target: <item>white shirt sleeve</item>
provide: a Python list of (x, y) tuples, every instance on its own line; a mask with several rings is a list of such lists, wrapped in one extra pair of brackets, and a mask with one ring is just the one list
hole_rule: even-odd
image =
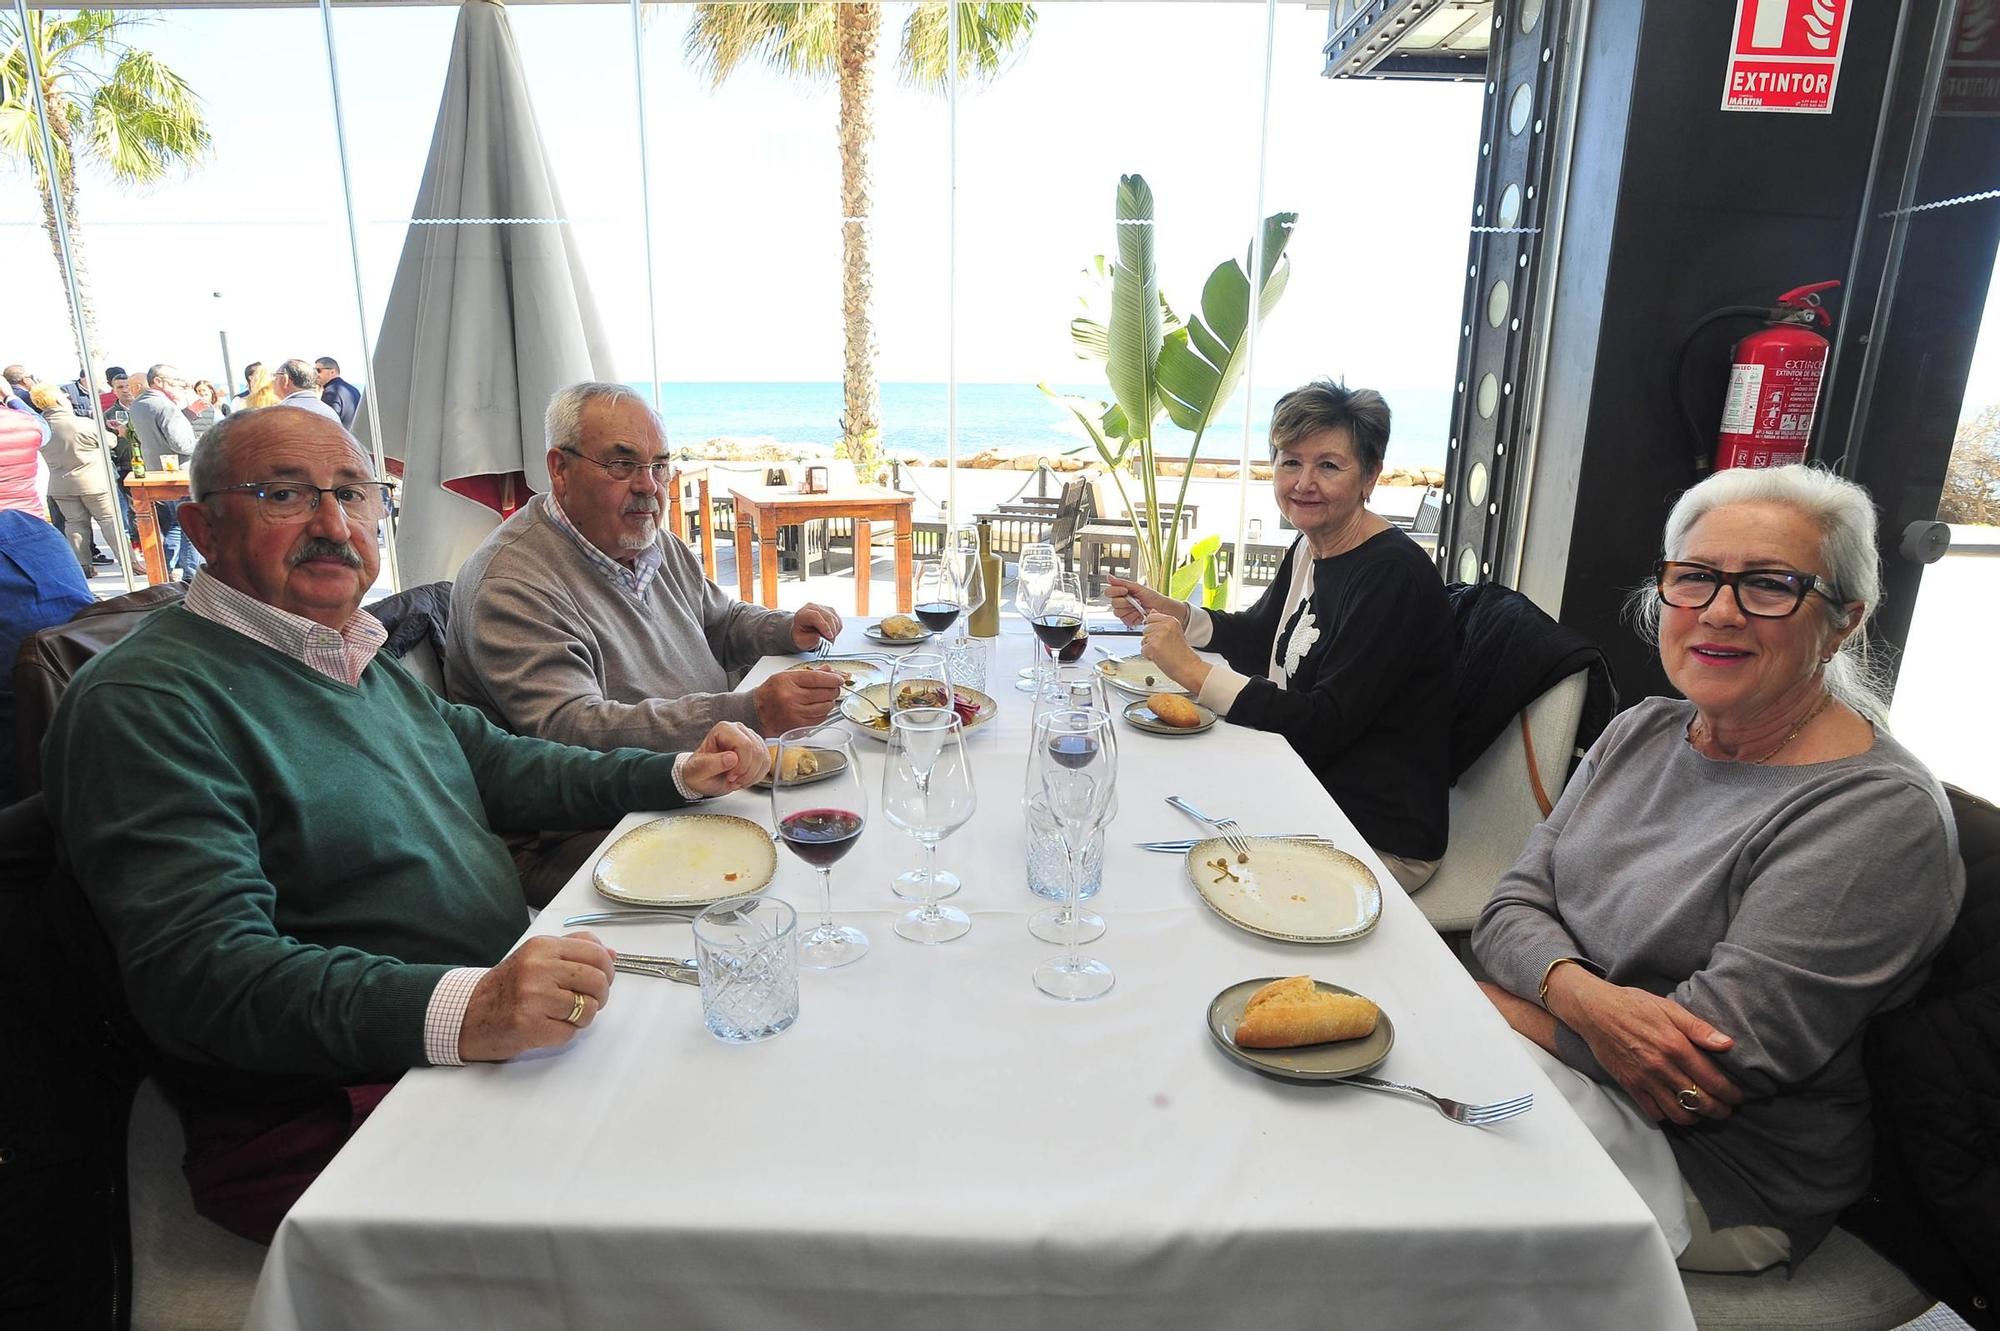
[(425, 1057), (430, 1064), (436, 1066), (461, 1066), (463, 1062), (458, 1051), (464, 1017), (472, 993), (489, 968), (467, 967), (448, 971), (434, 990), (426, 1010), (424, 1029)]

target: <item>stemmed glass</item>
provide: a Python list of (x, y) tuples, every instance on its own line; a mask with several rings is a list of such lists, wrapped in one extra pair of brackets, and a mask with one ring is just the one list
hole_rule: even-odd
[(1048, 653), (1050, 664), (1043, 667), (1040, 678), (1045, 682), (1054, 663), (1072, 659), (1064, 653), (1083, 630), (1085, 605), (1080, 576), (1072, 571), (1059, 574), (1042, 604), (1041, 611), (1030, 621), (1035, 634)]
[[(1075, 665), (1058, 665), (1034, 695), (1029, 732), (1041, 717), (1056, 712), (1093, 710), (1109, 714), (1108, 697), (1103, 679), (1095, 670)], [(1043, 941), (1058, 944), (1069, 942), (1073, 933), (1078, 943), (1088, 943), (1102, 936), (1106, 926), (1101, 914), (1065, 900), (1038, 910), (1027, 922), (1031, 935)], [(1031, 830), (1053, 833), (1036, 765), (1028, 763), (1024, 803)], [(1111, 808), (1106, 821), (1117, 812), (1117, 797), (1114, 789)], [(1116, 748), (1116, 727), (1107, 731), (1109, 742)]]
[[(1029, 766), (1038, 779), (1049, 815), (1057, 825), (1068, 862), (1066, 906), (1073, 917), (1077, 915), (1084, 856), (1091, 839), (1109, 820), (1113, 811), (1117, 762), (1110, 715), (1094, 710), (1049, 712), (1035, 721)], [(1066, 954), (1044, 962), (1034, 973), (1035, 986), (1044, 993), (1070, 1002), (1097, 998), (1113, 987), (1114, 975), (1101, 960), (1079, 956), (1077, 931), (1068, 933)]]
[(965, 912), (938, 904), (947, 880), (953, 892), (960, 884), (956, 876), (935, 868), (935, 844), (969, 820), (976, 807), (976, 793), (957, 715), (945, 708), (914, 708), (898, 712), (893, 718), (883, 782), (882, 808), (891, 823), (911, 834), (924, 848), (923, 866), (897, 877), (898, 895), (919, 901), (919, 907), (902, 915), (894, 925), (897, 935), (919, 943), (936, 944), (956, 939), (968, 931), (972, 922)]
[[(827, 970), (854, 962), (867, 953), (869, 940), (859, 928), (834, 924), (831, 908), (830, 868), (856, 844), (866, 821), (866, 804), (851, 736), (835, 724), (789, 730), (779, 737), (777, 761), (771, 774), (773, 818), (780, 837), (793, 852), (818, 872), (822, 921), (799, 939), (800, 965)], [(817, 770), (807, 774), (792, 753), (809, 750)]]
[[(1061, 570), (1061, 564), (1051, 543), (1037, 542), (1024, 546), (1018, 563), (1016, 585), (1016, 608), (1025, 620), (1031, 623), (1042, 613), (1043, 606)], [(1031, 647), (1032, 661), (1030, 666), (1021, 672), (1015, 688), (1025, 692), (1033, 690), (1039, 677), (1041, 654)]]
[(896, 659), (891, 669), (889, 703), (891, 715), (905, 709), (903, 698), (906, 689), (911, 689), (909, 706), (942, 708), (948, 712), (953, 711), (955, 704), (955, 690), (951, 684), (945, 656), (940, 652), (914, 651), (905, 653)]
[(943, 633), (957, 620), (965, 609), (966, 593), (951, 565), (943, 560), (925, 561), (918, 572), (914, 592), (914, 615), (925, 627), (936, 633)]
[(985, 605), (986, 593), (980, 560), (977, 528), (961, 527), (950, 531), (943, 552), (943, 561), (960, 585), (964, 613), (959, 622), (959, 643), (964, 643), (969, 636), (969, 622), (972, 615)]

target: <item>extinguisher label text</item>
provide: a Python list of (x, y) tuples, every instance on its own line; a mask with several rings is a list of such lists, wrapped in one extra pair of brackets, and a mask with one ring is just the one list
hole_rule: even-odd
[(1755, 431), (1758, 405), (1761, 394), (1764, 366), (1755, 363), (1739, 363), (1732, 366), (1721, 423), (1721, 432), (1727, 434), (1749, 434)]

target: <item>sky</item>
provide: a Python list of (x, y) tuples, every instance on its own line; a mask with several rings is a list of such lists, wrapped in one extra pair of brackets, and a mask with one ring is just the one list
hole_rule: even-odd
[[(1113, 245), (1113, 198), (1120, 173), (1144, 173), (1157, 197), (1161, 285), (1176, 308), (1192, 307), (1210, 268), (1246, 248), (1256, 219), (1266, 9), (1253, 3), (1044, 4), (1029, 48), (993, 83), (961, 94), (957, 133), (957, 320), (949, 318), (947, 204), (953, 143), (943, 98), (904, 87), (890, 67), (906, 6), (886, 5), (873, 160), (875, 293), (881, 379), (945, 379), (952, 348), (960, 380), (1027, 383), (1087, 379), (1068, 342), (1086, 263)], [(357, 308), (320, 19), (317, 10), (170, 10), (134, 33), (200, 93), (216, 143), (201, 167), (146, 191), (128, 191), (87, 170), (80, 211), (106, 355), (129, 366), (170, 359), (195, 376), (219, 376), (225, 331), (232, 363), (331, 354), (364, 380), (361, 329), (378, 327), (428, 149), (457, 8), (398, 6), (334, 11), (360, 245), (361, 307)], [(1388, 389), (1449, 390), (1454, 374), (1483, 85), (1333, 81), (1319, 75), (1327, 13), (1287, 3), (1276, 11), (1263, 212), (1297, 211), (1290, 290), (1259, 338), (1255, 382), (1266, 389), (1327, 372)], [(655, 6), (643, 34), (661, 378), (673, 381), (837, 380), (842, 372), (835, 93), (747, 67), (712, 91), (680, 52), (687, 7)], [(509, 10), (540, 125), (623, 379), (652, 376), (630, 11), (615, 5), (528, 5)], [(0, 168), (0, 260), (10, 278), (3, 358), (61, 378), (75, 365), (74, 339), (29, 176)], [(1970, 401), (2000, 400), (2000, 330), (1981, 344)]]

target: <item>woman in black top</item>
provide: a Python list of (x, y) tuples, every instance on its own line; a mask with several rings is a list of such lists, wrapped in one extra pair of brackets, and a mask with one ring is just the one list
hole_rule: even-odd
[[(1246, 612), (1202, 610), (1121, 578), (1110, 581), (1113, 604), (1127, 624), (1146, 623), (1142, 651), (1178, 683), (1232, 723), (1282, 733), (1407, 890), (1427, 883), (1447, 845), (1448, 732), (1453, 708), (1453, 620), (1443, 584), (1429, 557), (1406, 535), (1366, 507), (1383, 464), (1391, 413), (1379, 393), (1319, 380), (1286, 394), (1276, 405), (1271, 424), (1275, 494), (1280, 510), (1301, 533), (1262, 598)], [(1228, 664), (1215, 666), (1196, 655), (1196, 647), (1219, 653)]]

